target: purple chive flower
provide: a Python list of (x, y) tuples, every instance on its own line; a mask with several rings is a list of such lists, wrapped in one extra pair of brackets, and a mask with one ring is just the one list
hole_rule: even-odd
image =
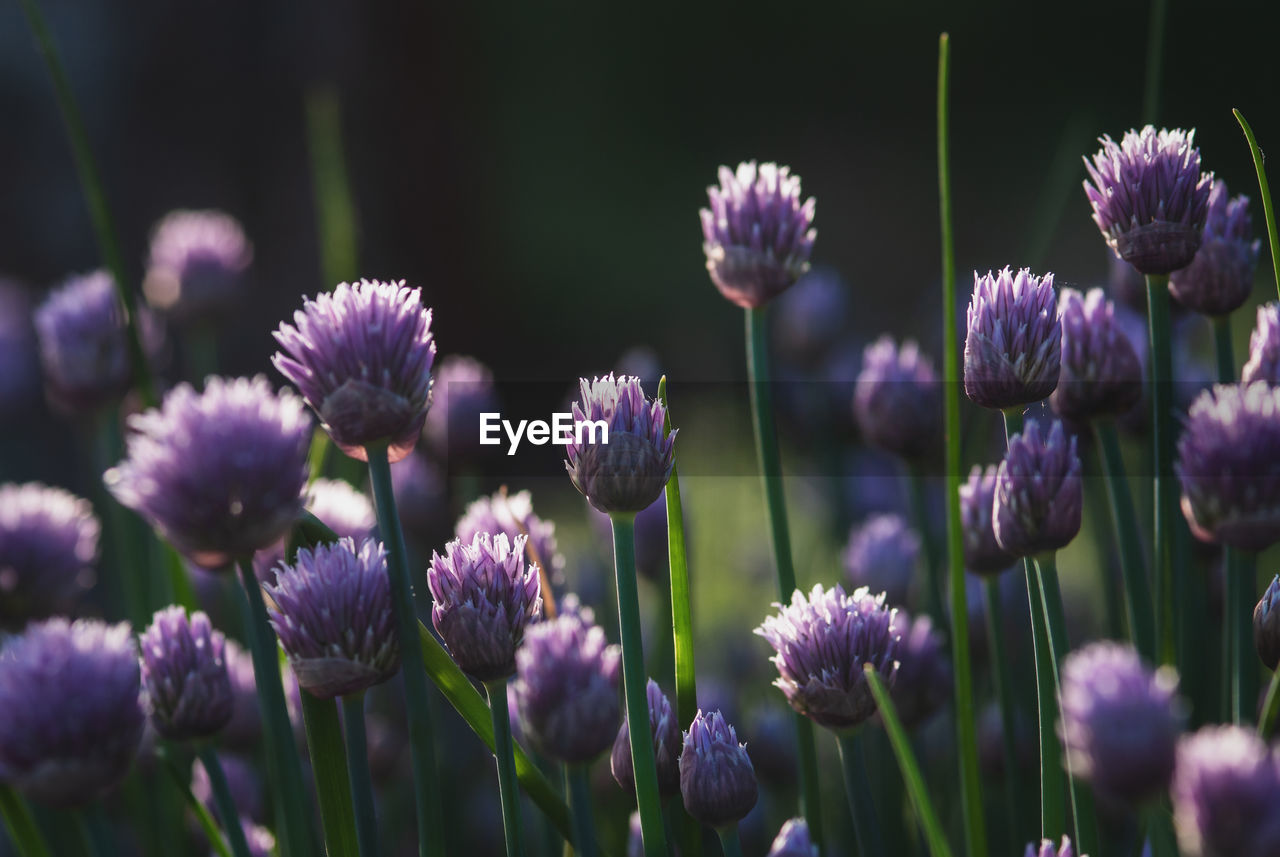
[(358, 544), (345, 537), (336, 543), (298, 550), (294, 564), (280, 569), (275, 584), (266, 587), (275, 604), (268, 614), (301, 687), (322, 699), (357, 693), (391, 678), (399, 668), (401, 642), (395, 625), (385, 547), (371, 538)]
[(763, 705), (756, 707), (750, 712), (748, 726), (753, 739), (748, 749), (760, 781), (782, 787), (790, 787), (796, 782), (796, 748), (793, 718), (789, 713), (777, 706)]
[(898, 605), (906, 603), (911, 584), (919, 569), (922, 546), (920, 537), (902, 516), (894, 513), (874, 514), (860, 524), (853, 527), (843, 554), (843, 562), (847, 577), (854, 588), (866, 587), (873, 591), (884, 592), (887, 603)]
[(1114, 306), (1100, 289), (1092, 289), (1085, 296), (1073, 289), (1063, 289), (1059, 303), (1062, 332), (1061, 368), (1057, 386), (1049, 398), (1052, 409), (1063, 419), (1083, 423), (1099, 416), (1114, 416), (1126, 413), (1142, 400), (1143, 366), (1131, 342), (1117, 326), (1114, 317)]
[(405, 535), (422, 544), (435, 544), (447, 534), (449, 514), (446, 487), (437, 467), (422, 454), (412, 454), (391, 465), (392, 484), (397, 508)]
[(1178, 747), (1176, 768), (1170, 792), (1180, 849), (1188, 857), (1257, 857), (1277, 854), (1275, 807), (1280, 798), (1280, 763), (1275, 752), (1250, 730), (1235, 726), (1204, 727), (1194, 735), (1183, 738)]
[(1280, 540), (1280, 389), (1259, 381), (1248, 385), (1218, 385), (1200, 395), (1191, 406), (1178, 445), (1178, 460), (1174, 466), (1182, 486), (1182, 510), (1194, 534), (1203, 541), (1218, 542), (1249, 551), (1258, 551)]
[[(35, 311), (35, 325), (39, 342), (41, 360), (50, 398), (60, 408), (71, 413), (94, 411), (116, 402), (129, 390), (133, 379), (124, 310), (110, 275), (100, 270), (69, 279), (51, 292)], [(138, 325), (144, 349), (150, 356), (159, 351), (162, 341), (160, 329), (148, 314), (139, 312)]]
[(827, 590), (817, 584), (808, 596), (797, 589), (788, 605), (775, 604), (779, 614), (767, 617), (755, 632), (766, 639), (777, 653), (771, 659), (780, 673), (774, 684), (782, 690), (792, 708), (825, 727), (837, 731), (851, 729), (865, 722), (877, 710), (862, 668), (871, 663), (890, 687), (896, 678), (898, 638), (893, 631), (893, 620), (896, 610), (886, 607), (884, 594), (873, 596), (865, 586), (848, 595), (839, 584)]
[[(376, 517), (374, 507), (366, 495), (343, 480), (317, 478), (308, 487), (304, 507), (330, 528), (339, 537), (349, 537), (358, 543), (371, 536), (376, 528)], [(286, 540), (282, 539), (275, 544), (254, 554), (254, 568), (257, 578), (264, 583), (271, 583), (275, 581), (276, 568), (285, 558)]]
[(150, 305), (180, 323), (200, 323), (233, 310), (239, 301), (243, 275), (252, 260), (253, 250), (240, 225), (233, 217), (218, 210), (194, 211), (178, 210), (169, 213), (157, 224), (152, 234), (147, 272), (143, 284), (143, 293)]
[(1254, 610), (1253, 619), (1255, 647), (1261, 660), (1270, 670), (1274, 671), (1280, 663), (1280, 611), (1275, 610), (1280, 599), (1280, 576), (1274, 576)]
[(1042, 400), (1052, 393), (1058, 382), (1061, 353), (1061, 333), (1052, 274), (1036, 277), (1027, 269), (1021, 269), (1015, 274), (1006, 266), (999, 273), (975, 274), (974, 292), (967, 311), (967, 333), (964, 351), (964, 389), (969, 398), (981, 406), (994, 409), (1006, 409)]
[(427, 574), (428, 587), (435, 601), (432, 612), (433, 624), (462, 670), (482, 682), (507, 679), (516, 672), (516, 652), (524, 636), (526, 626), (540, 619), (542, 608), (539, 573), (536, 566), (525, 562), (525, 537), (521, 535), (510, 541), (505, 534), (478, 533), (469, 544), (457, 539), (446, 545), (446, 555), (433, 554)]
[(1089, 178), (1083, 185), (1093, 210), (1093, 219), (1116, 254), (1144, 274), (1163, 275), (1188, 266), (1199, 248), (1213, 181), (1213, 174), (1201, 174), (1200, 152), (1193, 145), (1194, 131), (1156, 129), (1149, 125), (1139, 131), (1129, 130), (1118, 145), (1107, 135), (1098, 139), (1103, 148), (1085, 163)]
[[(1037, 847), (1033, 842), (1027, 845), (1024, 857), (1075, 857), (1075, 850), (1068, 836), (1063, 836), (1060, 845), (1056, 846), (1052, 840), (1044, 839)], [(1087, 855), (1080, 855), (1080, 857), (1087, 857)]]
[(559, 552), (554, 522), (538, 517), (533, 510), (531, 492), (524, 490), (511, 494), (502, 489), (487, 497), (481, 497), (470, 504), (456, 523), (454, 531), (455, 537), (465, 544), (470, 544), (478, 533), (505, 534), (513, 544), (517, 536), (527, 536), (526, 550), (531, 549), (537, 560), (554, 578), (562, 573), (565, 563), (564, 556)]
[(141, 700), (140, 669), (130, 627), (125, 623), (110, 625), (97, 621), (56, 618), (30, 625), (23, 633), (7, 640), (0, 652), (0, 716), (0, 779), (38, 802), (61, 807), (82, 805), (109, 793), (126, 775), (138, 750), (145, 721)]
[(1102, 641), (1071, 653), (1063, 661), (1060, 734), (1074, 774), (1089, 782), (1099, 797), (1121, 805), (1136, 806), (1166, 789), (1173, 773), (1178, 738), (1184, 721), (1177, 697), (1177, 676), (1170, 668), (1149, 669), (1131, 647)]
[(964, 545), (965, 568), (972, 573), (988, 576), (997, 575), (1009, 569), (1018, 558), (1000, 546), (995, 537), (993, 516), (998, 469), (996, 465), (988, 465), (985, 470), (976, 464), (972, 469), (966, 482), (959, 487)]
[(566, 448), (566, 468), (574, 485), (596, 509), (607, 514), (639, 512), (655, 501), (670, 477), (674, 463), (674, 444), (678, 428), (664, 438), (665, 409), (658, 401), (645, 398), (638, 377), (609, 375), (589, 381), (580, 379), (581, 403), (573, 403), (575, 430)]
[[(680, 771), (678, 761), (682, 745), (682, 736), (676, 716), (668, 699), (654, 680), (649, 678), (646, 688), (650, 730), (655, 754), (659, 792), (664, 797), (680, 794)], [(614, 779), (625, 791), (634, 794), (635, 790), (633, 763), (630, 744), (629, 722), (625, 717), (613, 744), (611, 756), (611, 769)]]
[(214, 630), (207, 615), (198, 611), (189, 618), (182, 606), (172, 606), (156, 612), (150, 626), (140, 635), (141, 671), (151, 723), (163, 737), (177, 741), (207, 738), (219, 732), (231, 719), (234, 701), (224, 654), (225, 640), (223, 634)]
[(1170, 275), (1169, 288), (1172, 295), (1184, 306), (1199, 313), (1212, 316), (1226, 315), (1243, 305), (1251, 292), (1260, 249), (1260, 241), (1252, 237), (1252, 226), (1248, 208), (1249, 199), (1242, 195), (1229, 199), (1226, 183), (1220, 180), (1214, 182), (1210, 191), (1200, 247), (1191, 263)]
[(772, 325), (773, 339), (780, 355), (796, 365), (815, 366), (837, 345), (845, 329), (850, 310), (851, 294), (848, 286), (834, 269), (827, 267), (816, 267), (800, 278), (793, 287), (779, 298), (773, 311)]
[(714, 283), (726, 299), (744, 308), (756, 308), (764, 305), (793, 285), (807, 270), (816, 232), (812, 227), (816, 204), (813, 198), (801, 202), (801, 178), (791, 175), (789, 167), (752, 161), (741, 163), (735, 172), (723, 166), (719, 169), (719, 187), (708, 187), (709, 207), (700, 211), (707, 268)]
[(473, 357), (452, 355), (441, 360), (434, 372), (432, 406), (427, 415), (424, 427), (424, 437), (443, 460), (452, 461), (477, 457), (481, 452), (479, 427), (482, 413), (498, 411), (499, 407), (492, 371)]
[(949, 660), (942, 635), (934, 629), (932, 619), (925, 614), (913, 618), (899, 610), (892, 619), (891, 633), (899, 639), (896, 651), (899, 664), (892, 690), (892, 697), (902, 723), (908, 728), (921, 724), (943, 707), (951, 697), (953, 681)]
[[(217, 755), (239, 816), (260, 821), (266, 814), (262, 781), (250, 763), (240, 756), (219, 751)], [(208, 774), (201, 760), (197, 757), (192, 766), (190, 787), (193, 795), (215, 818), (220, 820), (219, 810)]]
[(103, 476), (108, 488), (122, 504), (138, 512), (182, 553), (201, 567), (216, 568), (251, 555), (281, 539), (302, 510), (311, 427), (300, 400), (288, 391), (274, 393), (263, 376), (252, 379), (208, 378), (204, 392), (198, 395), (190, 385), (180, 384), (165, 396), (162, 407), (131, 417), (126, 459)]
[(590, 610), (569, 609), (568, 599), (556, 619), (532, 625), (525, 635), (525, 641), (516, 654), (517, 678), (512, 684), (516, 712), (521, 730), (535, 748), (550, 758), (569, 764), (587, 763), (595, 758), (612, 744), (621, 715), (619, 692), (621, 657), (619, 646), (609, 645), (602, 629), (593, 624)]
[(772, 844), (766, 857), (818, 857), (819, 853), (817, 846), (813, 844), (806, 821), (800, 817), (787, 820), (782, 826)]
[(387, 443), (389, 460), (397, 461), (413, 450), (424, 423), (431, 396), (431, 374), (436, 348), (430, 328), (433, 313), (421, 304), (420, 290), (407, 288), (403, 282), (362, 281), (355, 285), (340, 283), (333, 291), (305, 301), (303, 309), (294, 313), (294, 324), (282, 323), (274, 335), (283, 350), (272, 357), (277, 370), (297, 386), (336, 444), (348, 455), (364, 462), (367, 446)]
[(251, 654), (233, 640), (227, 640), (224, 649), (224, 661), (226, 665), (232, 693), (232, 716), (220, 735), (220, 745), (227, 749), (246, 752), (254, 750), (262, 735), (262, 729), (257, 697), (255, 673)]
[(700, 709), (684, 736), (683, 748), (679, 760), (680, 789), (685, 808), (695, 820), (717, 829), (735, 825), (755, 806), (758, 796), (758, 788), (752, 764), (744, 744), (739, 744), (735, 729), (716, 710), (705, 714)]
[(1082, 512), (1082, 466), (1076, 450), (1076, 437), (1068, 439), (1060, 422), (1055, 420), (1046, 437), (1036, 420), (1028, 419), (1021, 434), (1010, 439), (1007, 452), (997, 471), (993, 511), (993, 527), (996, 540), (1000, 547), (1017, 557), (1028, 557), (1065, 547), (1080, 531)]
[(1280, 304), (1272, 302), (1257, 308), (1257, 323), (1250, 339), (1249, 357), (1243, 368), (1241, 379), (1246, 384), (1261, 380), (1273, 385), (1280, 385)]
[(18, 628), (28, 620), (44, 618), (70, 609), (78, 597), (93, 582), (93, 567), (98, 555), (100, 525), (89, 502), (60, 489), (36, 483), (0, 485), (0, 628)]
[(861, 371), (857, 379), (853, 402), (854, 413), (865, 440), (871, 445), (908, 459), (921, 459), (940, 446), (942, 434), (942, 390), (929, 359), (921, 353), (916, 343), (908, 339), (900, 347), (886, 334), (865, 349)]
[(239, 820), (246, 837), (246, 843), (249, 848), (249, 857), (272, 857), (276, 852), (276, 839), (271, 830), (256, 823), (249, 819), (243, 818)]

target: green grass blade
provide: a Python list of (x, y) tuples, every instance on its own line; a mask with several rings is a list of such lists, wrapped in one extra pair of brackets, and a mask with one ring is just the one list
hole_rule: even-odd
[(321, 700), (303, 689), (299, 694), (302, 701), (302, 711), (325, 844), (329, 857), (357, 857), (359, 849), (343, 736), (336, 699)]
[(1233, 114), (1240, 125), (1248, 143), (1258, 178), (1261, 197), (1265, 215), (1269, 243), (1278, 293), (1280, 293), (1280, 237), (1277, 230), (1277, 222), (1265, 168), (1265, 159), (1257, 143), (1253, 132), (1249, 124), (1238, 109), (1233, 109)]

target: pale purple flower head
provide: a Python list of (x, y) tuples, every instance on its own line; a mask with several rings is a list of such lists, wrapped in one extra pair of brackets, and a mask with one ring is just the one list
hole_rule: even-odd
[(1173, 774), (1177, 744), (1184, 718), (1177, 696), (1177, 675), (1167, 666), (1153, 671), (1145, 665), (1132, 647), (1108, 642), (1093, 643), (1068, 655), (1063, 662), (1060, 733), (1073, 774), (1089, 782), (1100, 798), (1131, 808), (1165, 791)]
[(377, 541), (369, 538), (358, 544), (347, 537), (335, 543), (300, 549), (293, 564), (280, 569), (275, 584), (266, 587), (276, 605), (268, 613), (300, 686), (321, 699), (360, 692), (393, 677), (400, 665), (401, 644), (395, 622), (385, 548)]
[(505, 534), (513, 544), (517, 536), (527, 536), (526, 551), (531, 549), (537, 561), (554, 577), (564, 569), (565, 557), (559, 552), (554, 522), (542, 519), (533, 512), (531, 493), (526, 489), (512, 494), (501, 488), (492, 495), (479, 498), (470, 504), (455, 524), (454, 536), (465, 544), (470, 544), (478, 533)]
[(704, 714), (700, 709), (684, 736), (683, 748), (679, 758), (680, 789), (685, 808), (695, 820), (717, 829), (737, 824), (755, 805), (758, 797), (758, 788), (753, 766), (744, 744), (739, 744), (735, 730), (717, 710)]
[[(1038, 846), (1033, 843), (1027, 845), (1024, 857), (1076, 857), (1076, 852), (1069, 838), (1064, 835), (1059, 846), (1052, 841), (1044, 838)], [(1080, 857), (1087, 857), (1087, 855), (1080, 855)]]
[(1217, 180), (1213, 184), (1208, 197), (1208, 206), (1200, 247), (1191, 263), (1170, 275), (1169, 288), (1172, 295), (1184, 306), (1202, 314), (1213, 316), (1226, 315), (1243, 305), (1251, 293), (1261, 242), (1253, 238), (1248, 198), (1242, 195), (1230, 199), (1225, 181)]
[(40, 803), (63, 807), (82, 805), (109, 793), (126, 775), (138, 750), (145, 722), (141, 698), (140, 667), (129, 624), (108, 625), (99, 621), (56, 618), (30, 625), (23, 633), (7, 640), (0, 652), (0, 735), (0, 779)]
[(234, 701), (224, 654), (225, 640), (223, 633), (214, 630), (207, 615), (198, 611), (189, 618), (183, 606), (171, 606), (156, 612), (152, 624), (139, 636), (142, 680), (146, 693), (146, 702), (152, 725), (165, 738), (178, 741), (206, 738), (218, 733), (231, 719)]
[(812, 197), (802, 203), (800, 178), (791, 174), (789, 167), (752, 161), (741, 163), (735, 172), (723, 166), (719, 169), (719, 187), (708, 187), (709, 207), (700, 211), (707, 268), (715, 285), (728, 300), (744, 308), (756, 308), (764, 305), (793, 285), (807, 270), (816, 232), (812, 227), (816, 204)]
[(89, 502), (61, 489), (34, 483), (0, 485), (0, 628), (18, 628), (28, 620), (39, 619), (68, 610), (93, 581), (93, 567), (98, 555), (100, 525)]
[(255, 750), (262, 734), (261, 718), (257, 699), (256, 678), (251, 654), (234, 640), (227, 640), (224, 649), (224, 658), (232, 691), (232, 717), (220, 735), (220, 745), (231, 750), (249, 752)]
[(1062, 332), (1060, 373), (1057, 386), (1050, 398), (1052, 409), (1064, 419), (1082, 424), (1098, 416), (1115, 416), (1129, 412), (1143, 397), (1143, 366), (1130, 340), (1115, 324), (1113, 304), (1101, 289), (1093, 289), (1084, 295), (1073, 289), (1063, 289), (1059, 303)]
[(619, 647), (608, 643), (603, 630), (594, 624), (590, 610), (570, 610), (567, 605), (555, 619), (530, 626), (516, 655), (517, 677), (512, 684), (516, 712), (523, 734), (535, 748), (548, 757), (570, 764), (590, 762), (613, 743), (621, 715), (619, 696), (621, 656)]
[(1180, 849), (1188, 857), (1270, 857), (1278, 852), (1275, 808), (1280, 798), (1280, 758), (1252, 730), (1236, 726), (1211, 726), (1181, 740), (1177, 752), (1177, 764), (1171, 789), (1174, 817)]
[(1082, 517), (1083, 491), (1082, 468), (1074, 435), (1068, 439), (1060, 421), (1055, 421), (1046, 436), (1035, 419), (1027, 419), (1022, 432), (1009, 440), (1007, 452), (997, 471), (993, 510), (993, 528), (997, 543), (1005, 550), (1017, 557), (1028, 557), (1065, 547), (1079, 533)]
[[(376, 527), (376, 517), (373, 505), (366, 495), (344, 480), (328, 479), (321, 477), (311, 482), (307, 489), (305, 509), (326, 525), (339, 537), (349, 537), (358, 543), (373, 534)], [(264, 583), (272, 583), (275, 579), (276, 567), (285, 559), (286, 539), (282, 539), (270, 547), (254, 554), (254, 569), (258, 579)]]
[[(683, 742), (682, 735), (676, 715), (668, 699), (654, 680), (649, 678), (646, 688), (649, 727), (654, 749), (659, 791), (664, 798), (680, 793), (680, 771), (678, 761)], [(613, 744), (611, 756), (611, 771), (616, 782), (627, 792), (634, 794), (635, 790), (633, 763), (630, 744), (629, 722), (625, 717)]]
[(1255, 646), (1261, 661), (1273, 672), (1280, 663), (1280, 610), (1275, 609), (1280, 605), (1280, 576), (1274, 576), (1255, 608), (1253, 615), (1253, 621)]
[(1251, 334), (1249, 356), (1242, 370), (1242, 381), (1247, 384), (1261, 380), (1273, 385), (1280, 385), (1280, 303), (1272, 302), (1258, 307), (1256, 327)]
[(241, 296), (242, 278), (253, 257), (253, 250), (239, 223), (228, 214), (213, 210), (176, 210), (166, 215), (155, 227), (152, 234), (147, 272), (143, 284), (143, 293), (150, 305), (178, 322), (206, 322), (213, 316), (226, 314), (236, 307)]
[(1089, 178), (1083, 185), (1093, 210), (1093, 219), (1116, 254), (1144, 274), (1165, 275), (1189, 265), (1199, 249), (1213, 181), (1213, 174), (1202, 174), (1199, 150), (1193, 146), (1194, 131), (1156, 129), (1149, 125), (1139, 131), (1129, 130), (1118, 145), (1109, 135), (1098, 138), (1103, 148), (1085, 163)]
[(942, 390), (931, 362), (914, 341), (905, 341), (900, 347), (886, 334), (864, 350), (862, 368), (857, 379), (853, 402), (854, 413), (864, 438), (869, 444), (908, 459), (921, 459), (940, 446), (942, 434)]
[(273, 392), (263, 376), (252, 379), (208, 378), (204, 392), (198, 395), (190, 385), (180, 384), (165, 396), (162, 407), (131, 417), (126, 459), (105, 474), (104, 481), (117, 500), (140, 514), (183, 554), (202, 567), (218, 568), (279, 541), (302, 510), (312, 426), (299, 399), (289, 391)]
[(510, 541), (505, 534), (477, 533), (469, 544), (457, 539), (446, 545), (446, 555), (433, 554), (427, 573), (427, 583), (435, 602), (432, 611), (433, 624), (462, 670), (482, 682), (507, 679), (516, 672), (516, 653), (524, 636), (526, 627), (541, 618), (542, 602), (538, 569), (525, 561), (525, 537), (521, 535)]
[(873, 596), (865, 586), (848, 595), (839, 584), (828, 589), (816, 584), (808, 596), (797, 589), (788, 605), (775, 604), (779, 614), (767, 617), (755, 632), (766, 639), (776, 652), (772, 660), (780, 674), (774, 684), (784, 693), (792, 708), (835, 732), (851, 729), (867, 721), (877, 709), (862, 667), (870, 663), (890, 687), (896, 679), (898, 638), (892, 627), (896, 610), (886, 607), (884, 594)]
[(272, 357), (275, 367), (297, 386), (336, 444), (348, 455), (364, 462), (368, 445), (388, 444), (389, 460), (398, 461), (415, 448), (431, 400), (432, 370), (436, 349), (431, 330), (432, 311), (422, 306), (420, 290), (407, 288), (403, 282), (362, 281), (356, 285), (341, 283), (332, 291), (304, 301), (303, 309), (295, 312), (293, 326), (283, 321), (274, 335), (283, 350)]
[(1052, 274), (1036, 277), (1027, 269), (1020, 269), (1016, 274), (1006, 267), (998, 273), (974, 274), (974, 290), (967, 312), (967, 333), (964, 351), (964, 387), (969, 399), (984, 407), (1001, 410), (1042, 400), (1052, 393), (1058, 382), (1061, 354), (1061, 331)]
[(1191, 406), (1178, 445), (1178, 459), (1174, 466), (1182, 486), (1182, 509), (1193, 533), (1202, 540), (1221, 543), (1249, 551), (1259, 551), (1280, 540), (1280, 388), (1259, 381), (1251, 384), (1219, 385), (1201, 394)]
[(477, 359), (467, 356), (451, 355), (442, 359), (435, 368), (431, 406), (424, 427), (424, 436), (434, 451), (444, 460), (453, 462), (478, 456), (482, 450), (480, 444), (480, 421), (482, 413), (499, 411), (499, 404), (492, 371)]
[[(674, 443), (678, 430), (674, 429), (664, 438), (665, 409), (659, 401), (645, 398), (639, 378), (609, 374), (590, 381), (580, 379), (581, 402), (573, 404), (575, 429), (566, 448), (568, 459), (566, 467), (574, 485), (596, 509), (607, 514), (639, 512), (653, 503), (664, 488), (674, 467)], [(595, 425), (581, 426), (584, 421)]]
[(771, 311), (773, 340), (780, 356), (794, 364), (812, 366), (818, 364), (838, 343), (843, 333), (850, 314), (851, 294), (849, 287), (834, 269), (820, 265), (800, 278), (794, 287), (784, 293)]
[(899, 663), (891, 694), (901, 722), (908, 728), (921, 724), (944, 706), (951, 697), (953, 686), (953, 678), (950, 663), (943, 636), (934, 628), (932, 619), (927, 615), (918, 615), (914, 619), (903, 611), (897, 611), (892, 620), (892, 633), (899, 638), (895, 653)]
[(988, 465), (985, 469), (975, 464), (966, 482), (959, 487), (965, 567), (968, 571), (985, 576), (997, 575), (1009, 569), (1017, 557), (1002, 548), (996, 540), (993, 517), (998, 469), (996, 465)]
[(877, 592), (884, 592), (887, 603), (898, 605), (906, 603), (912, 582), (919, 570), (922, 547), (921, 538), (904, 517), (895, 513), (884, 513), (870, 516), (862, 523), (853, 527), (842, 557), (846, 575), (854, 588), (865, 587)]
[(807, 823), (802, 817), (797, 817), (788, 820), (783, 824), (772, 844), (766, 857), (818, 857), (819, 853), (817, 846), (812, 842)]

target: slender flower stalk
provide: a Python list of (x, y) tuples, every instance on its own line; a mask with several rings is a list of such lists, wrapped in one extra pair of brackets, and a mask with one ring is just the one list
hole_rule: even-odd
[(1233, 114), (1241, 127), (1249, 147), (1259, 182), (1260, 196), (1263, 204), (1277, 290), (1280, 294), (1280, 233), (1277, 226), (1277, 218), (1274, 209), (1265, 167), (1265, 160), (1249, 124), (1238, 109), (1233, 109)]
[(597, 857), (598, 852), (591, 797), (591, 791), (588, 765), (579, 763), (566, 765), (566, 775), (575, 836), (574, 851), (580, 857)]
[(507, 857), (519, 857), (524, 854), (521, 831), (519, 792), (515, 771), (513, 743), (507, 697), (507, 679), (495, 679), (484, 684), (489, 701), (494, 732), (495, 747), (504, 831), (504, 839)]
[(211, 744), (202, 744), (197, 754), (207, 774), (226, 836), (232, 852), (237, 857), (252, 857), (236, 805), (217, 753)]
[(364, 691), (348, 694), (342, 698), (343, 723), (349, 775), (359, 848), (361, 857), (375, 857), (379, 854), (378, 841), (377, 818), (370, 776), (364, 708)]
[(1139, 527), (1129, 487), (1115, 424), (1110, 418), (1094, 419), (1091, 424), (1097, 446), (1101, 453), (1113, 524), (1119, 549), (1125, 597), (1125, 609), (1131, 636), (1140, 654), (1148, 660), (1156, 660), (1156, 646), (1152, 595), (1139, 534)]
[(874, 795), (867, 776), (865, 754), (858, 732), (851, 730), (836, 734), (847, 800), (853, 823), (857, 853), (871, 857), (882, 857), (886, 854), (875, 805)]

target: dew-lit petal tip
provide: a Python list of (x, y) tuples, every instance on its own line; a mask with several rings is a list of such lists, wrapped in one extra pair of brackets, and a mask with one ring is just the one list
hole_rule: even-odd
[(1063, 289), (1059, 303), (1062, 331), (1060, 376), (1050, 399), (1051, 408), (1061, 417), (1074, 423), (1085, 423), (1097, 417), (1122, 415), (1135, 407), (1143, 397), (1143, 366), (1133, 345), (1115, 323), (1115, 307), (1101, 289), (1092, 289), (1085, 295), (1073, 289)]
[(679, 760), (680, 788), (685, 808), (694, 819), (713, 828), (723, 828), (737, 823), (754, 807), (758, 798), (758, 787), (753, 767), (745, 745), (738, 742), (736, 731), (717, 710), (706, 713), (699, 711), (684, 736), (684, 744)]
[(1226, 315), (1242, 306), (1251, 294), (1261, 242), (1253, 237), (1248, 198), (1242, 195), (1230, 199), (1225, 181), (1216, 180), (1210, 192), (1200, 248), (1189, 265), (1171, 273), (1169, 283), (1170, 292), (1179, 303), (1192, 310), (1210, 316)]
[(29, 620), (45, 618), (69, 610), (92, 582), (101, 528), (89, 502), (64, 490), (36, 483), (0, 485), (0, 628), (17, 629)]
[(1016, 557), (1030, 557), (1065, 547), (1079, 533), (1082, 517), (1083, 491), (1082, 468), (1074, 435), (1068, 439), (1061, 422), (1055, 420), (1046, 435), (1036, 420), (1028, 418), (1022, 432), (1009, 439), (1007, 452), (997, 471), (992, 518), (994, 534), (1000, 547)]
[(1006, 267), (997, 273), (974, 274), (974, 289), (967, 313), (967, 331), (963, 359), (964, 389), (969, 398), (980, 406), (995, 409), (1006, 409), (1042, 400), (1052, 393), (1058, 382), (1061, 354), (1061, 331), (1052, 274), (1037, 277), (1025, 268), (1015, 272)]
[(148, 712), (153, 726), (163, 737), (177, 741), (207, 738), (219, 732), (231, 719), (234, 701), (230, 679), (225, 660), (225, 639), (223, 634), (214, 630), (207, 615), (198, 611), (189, 617), (183, 607), (171, 606), (156, 612), (151, 625), (140, 635), (141, 670)]
[(871, 445), (909, 459), (919, 459), (940, 447), (942, 435), (942, 390), (930, 359), (921, 353), (917, 344), (909, 339), (899, 346), (886, 334), (864, 350), (862, 368), (856, 381), (853, 405), (856, 419), (865, 440)]
[(180, 323), (200, 323), (232, 311), (240, 301), (243, 276), (253, 257), (253, 249), (238, 221), (226, 213), (214, 210), (176, 210), (164, 216), (153, 230), (143, 292), (148, 304)]
[(1222, 855), (1269, 855), (1278, 853), (1280, 831), (1275, 823), (1275, 807), (1280, 798), (1280, 765), (1275, 751), (1267, 746), (1252, 730), (1236, 726), (1208, 726), (1181, 740), (1178, 747), (1175, 772), (1170, 791), (1180, 852), (1188, 857), (1218, 857)]
[[(682, 735), (677, 718), (668, 699), (654, 680), (649, 678), (646, 688), (646, 695), (649, 717), (649, 728), (653, 745), (657, 772), (659, 793), (664, 797), (669, 797), (680, 793), (680, 774), (678, 762), (683, 743)], [(611, 756), (611, 771), (615, 780), (625, 791), (634, 794), (635, 790), (633, 762), (631, 752), (629, 722), (625, 717), (613, 744)]]

